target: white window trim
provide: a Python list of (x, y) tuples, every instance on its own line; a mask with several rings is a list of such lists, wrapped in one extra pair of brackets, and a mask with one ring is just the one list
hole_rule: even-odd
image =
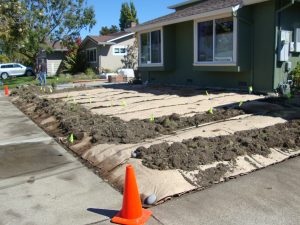
[[(113, 48), (112, 55), (117, 56), (123, 56), (127, 55), (127, 47), (126, 46), (122, 46), (116, 45), (117, 46), (113, 46)], [(123, 48), (125, 49), (125, 53), (115, 53), (115, 49), (118, 48), (120, 49)]]
[[(139, 67), (160, 67), (164, 66), (164, 50), (163, 52), (164, 46), (163, 31), (162, 27), (158, 28), (157, 28), (146, 30), (143, 31), (138, 33), (138, 38), (139, 48), (138, 57)], [(141, 61), (141, 34), (147, 33), (155, 31), (159, 31), (160, 29), (161, 35), (161, 63), (151, 63), (147, 64), (147, 63), (142, 64)], [(151, 37), (150, 39), (150, 45), (151, 43)], [(151, 55), (151, 52), (150, 50), (150, 54)], [(150, 58), (152, 57), (150, 56)]]
[[(95, 59), (96, 61), (86, 61), (89, 63), (97, 63), (97, 58), (98, 53), (97, 52), (97, 48), (87, 48), (86, 51), (86, 55), (87, 53), (87, 52), (92, 50), (96, 50), (96, 55)], [(88, 60), (88, 56), (87, 59)]]
[[(237, 18), (233, 16), (233, 61), (231, 62), (224, 62), (220, 61), (216, 62), (217, 61), (209, 62), (202, 62), (198, 61), (198, 23), (203, 22), (219, 19), (230, 17), (232, 17), (232, 14), (228, 13), (230, 14), (222, 14), (217, 16), (204, 18), (200, 19), (194, 20), (194, 61), (193, 66), (236, 66), (237, 64), (237, 28), (238, 30), (237, 22)], [(215, 22), (214, 25), (214, 31), (213, 42), (215, 42)], [(215, 49), (212, 50), (215, 51)]]

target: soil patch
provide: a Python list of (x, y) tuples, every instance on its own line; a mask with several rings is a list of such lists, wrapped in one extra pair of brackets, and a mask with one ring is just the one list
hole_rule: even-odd
[(234, 161), (235, 158), (246, 154), (250, 155), (255, 154), (266, 156), (270, 153), (270, 148), (279, 148), (283, 150), (294, 149), (292, 148), (300, 147), (300, 120), (293, 120), (286, 123), (276, 125), (261, 129), (237, 132), (232, 135), (209, 138), (197, 137), (180, 142), (176, 142), (170, 145), (166, 143), (159, 144), (150, 146), (149, 148), (139, 147), (136, 151), (137, 158), (141, 158), (144, 165), (150, 168), (162, 170), (173, 169), (181, 169), (186, 171), (195, 170), (200, 165), (204, 165), (219, 161)]
[(31, 86), (25, 87), (16, 90), (15, 94), (19, 96), (19, 100), (15, 103), (20, 106), (25, 106), (29, 104), (34, 104), (34, 117), (38, 117), (47, 115), (55, 117), (59, 122), (59, 128), (63, 134), (68, 135), (73, 133), (77, 140), (82, 140), (84, 132), (90, 135), (93, 143), (137, 143), (147, 139), (156, 137), (163, 134), (170, 134), (179, 129), (193, 126), (197, 126), (202, 123), (218, 121), (228, 119), (245, 113), (241, 110), (237, 109), (215, 109), (213, 113), (197, 114), (191, 117), (181, 117), (177, 114), (156, 118), (151, 121), (150, 120), (138, 120), (124, 121), (117, 117), (112, 117), (103, 115), (93, 114), (91, 112), (80, 105), (72, 102), (67, 103), (58, 99), (52, 99), (42, 98), (38, 96), (39, 91), (37, 87)]

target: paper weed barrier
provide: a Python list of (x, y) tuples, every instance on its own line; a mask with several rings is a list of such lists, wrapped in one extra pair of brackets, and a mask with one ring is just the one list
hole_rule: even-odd
[(94, 166), (99, 168), (101, 174), (107, 181), (120, 190), (123, 188), (125, 166), (128, 163), (132, 164), (135, 168), (139, 188), (143, 201), (151, 194), (155, 194), (157, 198), (156, 205), (170, 197), (204, 187), (199, 184), (199, 172), (209, 168), (216, 168), (219, 164), (223, 164), (228, 168), (227, 172), (220, 177), (214, 183), (222, 182), (228, 178), (249, 173), (252, 171), (280, 162), (290, 157), (297, 155), (300, 151), (294, 151), (284, 152), (277, 149), (271, 149), (271, 153), (266, 157), (259, 155), (248, 155), (240, 156), (232, 163), (226, 161), (222, 162), (215, 162), (211, 164), (199, 166), (197, 170), (191, 171), (184, 171), (179, 169), (167, 170), (159, 170), (151, 169), (143, 165), (141, 159), (132, 158), (132, 152), (140, 146), (148, 147), (154, 144), (158, 144), (164, 142), (168, 143), (179, 142), (185, 139), (192, 138), (197, 136), (208, 137), (214, 137), (222, 135), (229, 135), (239, 131), (262, 128), (280, 123), (285, 123), (286, 121), (280, 118), (261, 116), (247, 115), (243, 115), (230, 120), (218, 123), (213, 123), (205, 124), (200, 127), (187, 129), (178, 132), (174, 135), (163, 136), (155, 139), (148, 140), (142, 143), (132, 144), (99, 144), (80, 152), (76, 144), (70, 148), (78, 152), (82, 158), (88, 161)]
[[(184, 171), (180, 169), (168, 169), (164, 170), (152, 169), (144, 165), (141, 159), (132, 158), (132, 152), (142, 146), (147, 148), (155, 144), (181, 142), (187, 139), (191, 139), (195, 137), (203, 137), (207, 138), (227, 135), (228, 136), (240, 131), (253, 130), (263, 128), (277, 124), (283, 124), (287, 121), (279, 117), (265, 116), (247, 114), (221, 121), (216, 121), (200, 125), (196, 127), (191, 127), (181, 130), (177, 130), (174, 134), (162, 136), (134, 144), (114, 144), (110, 143), (102, 144), (91, 144), (91, 137), (85, 134), (83, 138), (76, 140), (74, 144), (69, 143), (67, 137), (59, 137), (57, 138), (83, 159), (87, 161), (97, 169), (100, 175), (112, 185), (116, 187), (121, 191), (124, 185), (125, 169), (127, 163), (131, 163), (134, 167), (141, 196), (143, 200), (150, 195), (155, 194), (157, 198), (156, 205), (173, 196), (177, 196), (196, 189), (201, 189), (206, 187), (203, 183), (206, 178), (204, 172), (210, 169), (220, 170), (220, 174), (213, 179), (213, 183), (218, 183), (226, 180), (231, 177), (235, 177), (267, 166), (284, 160), (288, 158), (299, 154), (300, 152), (295, 150), (283, 151), (275, 148), (270, 150), (270, 154), (266, 156), (255, 154), (238, 156), (234, 161), (221, 161), (208, 163), (204, 165), (200, 165), (191, 171)], [(32, 118), (38, 120), (37, 122), (49, 133), (53, 132), (57, 135), (57, 131), (59, 122), (52, 116), (41, 117), (35, 113), (32, 113)], [(245, 103), (241, 107), (251, 111), (253, 108), (253, 113), (257, 112), (257, 108), (263, 111), (274, 111), (283, 109), (280, 106), (258, 102)], [(69, 99), (72, 104), (72, 98), (76, 98), (77, 102), (87, 102), (87, 108), (89, 105), (89, 99), (74, 92), (69, 92)], [(221, 99), (216, 96), (213, 105), (223, 103), (228, 96)], [(30, 115), (30, 110), (34, 110), (33, 106), (28, 104), (22, 109)], [(110, 105), (110, 102), (98, 98), (94, 100), (101, 102), (96, 104)], [(66, 93), (56, 94), (66, 100)], [(146, 111), (146, 119), (149, 120), (149, 116), (152, 112)], [(226, 166), (227, 169), (223, 174), (221, 165)], [(199, 98), (202, 103), (207, 103), (207, 95), (204, 100)], [(237, 103), (241, 100), (241, 96), (236, 96)], [(111, 110), (110, 107), (103, 107), (102, 110)], [(122, 110), (131, 110), (131, 107), (122, 108)], [(132, 101), (126, 100), (132, 106)], [(153, 112), (153, 115), (157, 116), (157, 112)]]

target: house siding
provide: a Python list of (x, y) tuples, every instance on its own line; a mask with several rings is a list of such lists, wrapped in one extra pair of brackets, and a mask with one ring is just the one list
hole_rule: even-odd
[(124, 66), (121, 60), (125, 57), (123, 56), (113, 55), (113, 50), (114, 46), (122, 46), (126, 47), (130, 46), (134, 44), (134, 38), (131, 37), (133, 36), (129, 36), (116, 41), (116, 44), (111, 46), (112, 45), (102, 46), (99, 49), (99, 55), (101, 64), (100, 65), (102, 69), (106, 69), (110, 70), (114, 72), (123, 67)]
[(56, 52), (48, 53), (47, 54), (47, 75), (50, 76), (54, 76), (58, 74), (59, 73), (62, 66), (62, 60), (63, 60), (65, 56), (65, 52), (59, 51), (54, 51)]
[(195, 85), (204, 88), (223, 88), (230, 89), (247, 90), (249, 86), (253, 86), (254, 90), (260, 92), (269, 92), (273, 91), (275, 87), (274, 82), (275, 37), (275, 18), (276, 2), (274, 0), (244, 7), (240, 9), (238, 14), (237, 39), (237, 66), (193, 66), (194, 48), (194, 43), (193, 38), (194, 34), (193, 27), (193, 21), (184, 22), (163, 27), (164, 37), (164, 66), (156, 68), (150, 67), (139, 67), (143, 81), (156, 84)]
[[(276, 37), (280, 36), (278, 32), (280, 28), (283, 30), (293, 31), (295, 27), (299, 27), (300, 29), (300, 3), (298, 2), (294, 2), (296, 3), (292, 6), (288, 8), (279, 14), (277, 27), (276, 32), (277, 30)], [(277, 88), (281, 83), (285, 83), (287, 81), (288, 77), (287, 72), (286, 74), (285, 69), (286, 63), (277, 61), (277, 55), (275, 58), (275, 64), (274, 71), (275, 75), (274, 82), (274, 88)], [(297, 64), (300, 60), (300, 53), (291, 53), (290, 56), (289, 61), (292, 62), (292, 69), (294, 69)], [(277, 7), (278, 9), (282, 7), (283, 5), (278, 4), (280, 3), (278, 0)], [(276, 41), (275, 45), (275, 49), (277, 49), (278, 42)], [(289, 2), (283, 2), (285, 6)]]
[(82, 48), (82, 51), (83, 49), (86, 55), (86, 50), (88, 49), (95, 48), (97, 49), (97, 53), (96, 62), (87, 62), (87, 66), (93, 69), (98, 73), (99, 72), (99, 68), (101, 68), (99, 52), (100, 52), (100, 46), (98, 46), (95, 42), (89, 41), (87, 41), (84, 46), (80, 47)]

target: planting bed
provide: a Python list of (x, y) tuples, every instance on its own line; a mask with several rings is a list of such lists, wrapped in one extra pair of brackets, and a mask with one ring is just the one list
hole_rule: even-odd
[[(224, 92), (207, 93), (200, 90), (179, 88), (118, 85), (106, 88), (74, 90), (46, 95), (41, 95), (38, 89), (34, 86), (18, 89), (13, 100), (15, 104), (51, 135), (55, 137), (82, 158), (91, 164), (112, 185), (121, 190), (123, 186), (125, 166), (127, 162), (134, 165), (141, 194), (143, 199), (152, 194), (156, 195), (158, 203), (171, 196), (176, 195), (223, 181), (229, 178), (261, 168), (299, 154), (298, 148), (300, 144), (299, 97), (288, 100), (282, 99), (266, 99), (262, 96)], [(70, 144), (67, 137), (71, 134), (75, 135), (75, 142)]]

